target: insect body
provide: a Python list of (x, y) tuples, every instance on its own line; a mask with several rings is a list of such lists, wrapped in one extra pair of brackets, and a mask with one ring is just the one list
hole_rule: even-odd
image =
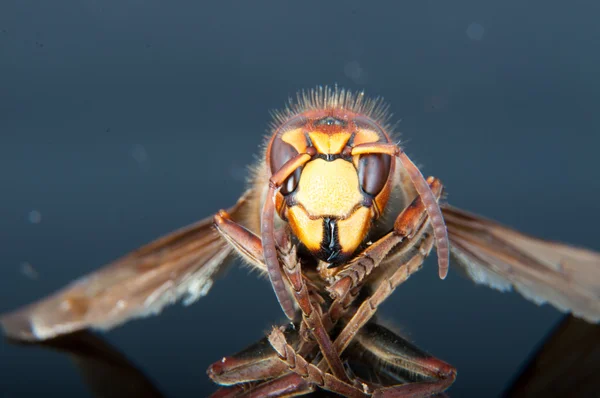
[(250, 187), (234, 207), (160, 239), (75, 282), (51, 296), (0, 319), (7, 334), (16, 339), (42, 340), (84, 328), (108, 329), (132, 318), (156, 313), (182, 295), (189, 303), (205, 294), (234, 251), (260, 271), (268, 274), (279, 303), (295, 328), (275, 328), (267, 339), (238, 355), (225, 358), (209, 367), (209, 376), (220, 385), (231, 386), (218, 391), (215, 396), (298, 396), (321, 388), (347, 396), (423, 396), (441, 392), (451, 385), (457, 373), (451, 366), (419, 350), (376, 322), (374, 316), (378, 306), (421, 265), (434, 246), (437, 250), (440, 277), (446, 277), (449, 253), (474, 281), (503, 290), (514, 288), (536, 302), (547, 302), (592, 322), (600, 321), (600, 254), (591, 251), (536, 239), (440, 202), (444, 188), (438, 178), (424, 178), (400, 147), (394, 144), (383, 104), (339, 89), (320, 88), (301, 94), (284, 112), (275, 115), (265, 152), (250, 181)]

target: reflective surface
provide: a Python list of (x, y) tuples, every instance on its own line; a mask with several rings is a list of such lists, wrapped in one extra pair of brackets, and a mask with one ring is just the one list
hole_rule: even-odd
[[(154, 1), (136, 2), (60, 1), (60, 6), (11, 1), (0, 4), (0, 195), (0, 313), (28, 302), (162, 234), (233, 204), (243, 189), (246, 165), (252, 163), (269, 120), (268, 110), (281, 107), (286, 98), (302, 88), (335, 83), (387, 98), (408, 152), (426, 174), (439, 176), (447, 187), (449, 201), (531, 234), (600, 250), (596, 237), (600, 211), (597, 169), (593, 162), (600, 140), (596, 110), (600, 101), (599, 54), (594, 50), (600, 31), (594, 19), (600, 5), (558, 7), (559, 2), (505, 2), (492, 8), (475, 2), (460, 6), (427, 1), (417, 6), (388, 5), (370, 8), (358, 2), (317, 6), (272, 4), (202, 6), (190, 3), (174, 7)], [(451, 271), (446, 281), (439, 281), (434, 258), (386, 302), (379, 316), (404, 330), (419, 346), (459, 368), (458, 380), (449, 392), (453, 396), (494, 396), (500, 394), (538, 343), (561, 317), (556, 311), (528, 303), (516, 294), (502, 294), (475, 285)], [(204, 371), (210, 363), (259, 339), (270, 326), (284, 319), (269, 285), (237, 267), (216, 284), (208, 296), (190, 308), (170, 307), (159, 317), (133, 322), (104, 336), (135, 362), (168, 397), (204, 396), (214, 390)], [(0, 396), (23, 397), (41, 391), (80, 396), (89, 394), (67, 358), (50, 351), (27, 349), (0, 342)]]

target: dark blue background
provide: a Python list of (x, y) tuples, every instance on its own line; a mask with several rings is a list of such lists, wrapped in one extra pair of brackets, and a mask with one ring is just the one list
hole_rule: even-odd
[[(0, 313), (28, 302), (158, 236), (232, 204), (243, 189), (245, 166), (253, 161), (269, 120), (268, 110), (281, 107), (298, 89), (333, 83), (385, 97), (391, 105), (409, 153), (427, 175), (438, 175), (446, 184), (450, 202), (541, 237), (571, 242), (598, 250), (599, 201), (597, 148), (600, 143), (600, 52), (599, 3), (586, 1), (418, 2), (321, 2), (104, 0), (54, 1), (3, 0), (0, 4)], [(384, 304), (380, 315), (399, 327), (421, 347), (458, 367), (459, 375), (452, 396), (498, 396), (560, 315), (549, 306), (537, 307), (515, 294), (503, 294), (475, 285), (454, 273), (440, 282), (434, 258)], [(208, 364), (259, 339), (282, 316), (268, 282), (236, 266), (202, 301), (188, 308), (174, 306), (158, 317), (131, 323), (108, 334), (107, 339), (134, 360), (170, 397), (204, 396), (215, 389), (204, 374)], [(0, 344), (0, 397), (25, 397), (39, 391), (86, 397), (86, 390), (67, 358), (51, 352), (15, 347)], [(36, 280), (23, 274), (22, 262), (29, 262), (40, 275)]]

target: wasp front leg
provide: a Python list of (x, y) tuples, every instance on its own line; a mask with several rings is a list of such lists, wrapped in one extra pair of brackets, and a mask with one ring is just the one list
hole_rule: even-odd
[[(323, 324), (323, 320), (320, 308), (315, 308), (311, 302), (307, 287), (301, 272), (299, 262), (295, 250), (289, 241), (288, 234), (284, 233), (279, 235), (281, 243), (279, 249), (281, 256), (285, 259), (284, 268), (293, 292), (293, 299), (302, 312), (304, 322), (313, 335), (334, 375), (340, 379), (349, 382), (339, 355), (333, 348), (333, 344), (328, 334), (328, 330)], [(262, 253), (262, 247), (260, 238), (242, 226), (229, 219), (226, 213), (222, 211), (215, 216), (215, 224), (220, 233), (247, 259), (258, 268), (267, 270), (261, 257)]]
[(316, 366), (308, 362), (305, 358), (298, 354), (292, 346), (288, 343), (284, 334), (280, 329), (274, 328), (269, 337), (269, 341), (277, 353), (280, 360), (288, 366), (291, 371), (299, 375), (307, 382), (318, 387), (341, 395), (345, 397), (356, 398), (367, 398), (369, 395), (355, 386), (348, 383), (329, 373), (324, 372)]
[[(419, 196), (397, 218), (394, 231), (384, 237), (369, 248), (369, 253), (361, 255), (358, 260), (339, 273), (347, 273), (328, 289), (336, 296), (335, 303), (348, 296), (352, 288), (361, 283), (370, 272), (365, 272), (361, 265), (365, 258), (370, 260), (373, 264), (378, 265), (386, 258), (393, 247), (387, 242), (394, 241), (402, 237), (397, 244), (401, 246), (394, 252), (392, 259), (403, 259), (400, 265), (391, 264), (384, 274), (379, 276), (372, 284), (373, 293), (363, 301), (344, 327), (334, 342), (334, 348), (338, 354), (342, 353), (350, 343), (356, 334), (374, 315), (379, 305), (392, 294), (396, 287), (405, 281), (415, 272), (421, 268), (423, 262), (432, 249), (434, 241), (432, 235), (425, 233), (429, 226), (426, 215), (424, 205)], [(437, 200), (441, 196), (442, 188), (440, 181), (431, 177), (427, 180)], [(322, 359), (318, 365), (319, 369), (324, 369), (326, 365)], [(384, 252), (381, 248), (389, 244), (391, 247)], [(362, 268), (363, 272), (358, 274), (357, 270)], [(361, 277), (355, 280), (352, 275)], [(376, 263), (373, 257), (377, 259)]]
[[(395, 221), (393, 231), (389, 233), (368, 247), (338, 273), (335, 277), (335, 281), (328, 289), (335, 299), (342, 299), (354, 288), (364, 281), (371, 273), (376, 268), (384, 261), (388, 262), (390, 258), (389, 254), (403, 241), (405, 246), (398, 250), (394, 250), (393, 258), (401, 258), (407, 253), (418, 243), (418, 239), (413, 239), (428, 218), (426, 208), (421, 197), (417, 196), (409, 206), (400, 213)], [(440, 180), (434, 177), (429, 177), (427, 181), (436, 201), (441, 197), (443, 187)]]
[(294, 298), (297, 304), (301, 309), (303, 317), (303, 322), (311, 333), (317, 343), (326, 362), (336, 378), (346, 383), (350, 382), (340, 358), (339, 353), (335, 349), (329, 335), (330, 324), (325, 325), (323, 315), (321, 309), (318, 305), (313, 305), (309, 292), (300, 267), (301, 265), (297, 256), (295, 248), (289, 240), (289, 235), (284, 235), (280, 247), (280, 253), (282, 258), (284, 272), (289, 281), (294, 294)]
[[(369, 297), (364, 300), (354, 314), (347, 323), (335, 340), (334, 346), (338, 353), (342, 353), (354, 338), (356, 334), (375, 314), (379, 305), (385, 301), (400, 284), (407, 280), (410, 275), (420, 268), (425, 258), (431, 250), (433, 246), (433, 236), (426, 236), (422, 239), (422, 243), (418, 246), (417, 251), (410, 259), (395, 269), (391, 275), (385, 276), (376, 283), (374, 291)], [(322, 360), (318, 366), (322, 369), (325, 365)]]

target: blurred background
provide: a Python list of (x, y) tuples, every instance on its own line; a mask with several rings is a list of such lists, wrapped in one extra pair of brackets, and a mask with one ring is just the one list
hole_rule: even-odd
[[(598, 165), (600, 85), (599, 2), (523, 1), (482, 2), (478, 1), (342, 2), (91, 0), (45, 2), (5, 0), (0, 3), (0, 313), (25, 304), (159, 236), (233, 204), (244, 189), (247, 165), (254, 162), (273, 109), (278, 109), (299, 90), (332, 83), (387, 99), (408, 152), (426, 174), (439, 176), (447, 187), (449, 202), (534, 235), (600, 250), (597, 225), (600, 221)], [(561, 315), (551, 307), (533, 305), (514, 293), (498, 293), (452, 273), (444, 282), (438, 279), (434, 255), (422, 270), (407, 282), (383, 305), (380, 315), (424, 349), (457, 367), (459, 376), (449, 394), (459, 397), (499, 396)], [(170, 397), (206, 396), (216, 389), (204, 373), (209, 364), (252, 343), (283, 318), (268, 282), (236, 265), (213, 288), (209, 295), (190, 307), (172, 306), (157, 317), (134, 321), (104, 336), (134, 361)], [(90, 396), (67, 357), (53, 352), (13, 346), (1, 341), (0, 346), (0, 398), (37, 396), (40, 391), (68, 396)]]

